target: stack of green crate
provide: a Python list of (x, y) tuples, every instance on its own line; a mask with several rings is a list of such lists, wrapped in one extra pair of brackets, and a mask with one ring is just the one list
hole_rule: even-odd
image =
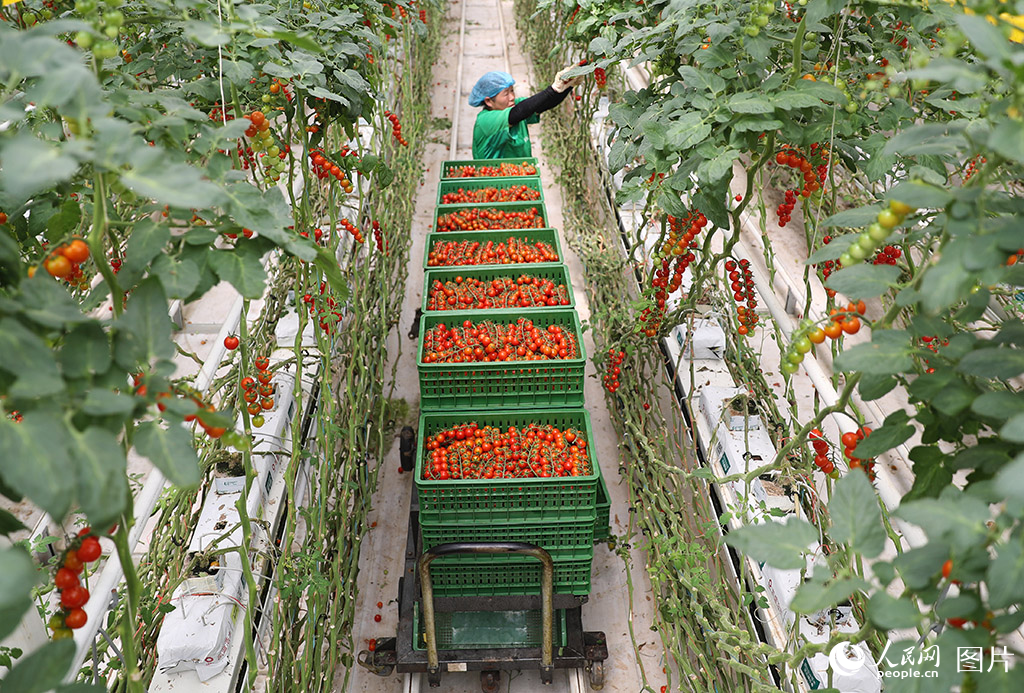
[[(498, 541), (526, 541), (547, 549), (555, 561), (555, 592), (579, 595), (589, 594), (594, 542), (608, 537), (607, 491), (597, 462), (589, 415), (582, 405), (586, 356), (572, 289), (555, 229), (545, 228), (429, 233), (424, 260), (426, 274), (418, 356), (421, 402), (416, 474), (421, 534), (424, 548), (447, 542)], [(500, 427), (548, 424), (585, 433), (593, 473), (587, 476), (493, 480), (435, 480), (424, 478), (425, 440), (439, 431), (469, 422)], [(578, 343), (577, 358), (534, 361), (439, 363), (424, 363), (423, 337), (434, 325), (489, 320), (504, 324), (523, 316), (542, 329), (553, 324), (572, 331)], [(479, 556), (453, 556), (435, 560), (430, 568), (436, 596), (538, 594), (541, 574), (539, 561), (525, 556)], [(503, 277), (537, 277), (565, 285), (569, 295), (552, 305), (489, 307), (483, 311), (477, 305), (432, 306), (429, 297), (432, 285), (459, 277), (490, 281)], [(560, 262), (430, 268), (428, 260), (433, 244), (439, 240), (486, 244), (509, 236), (548, 243), (555, 249)], [(542, 196), (526, 202), (485, 201), (473, 204), (444, 205), (444, 195), (452, 192), (518, 186), (541, 192), (539, 176), (448, 178), (455, 171), (512, 164), (518, 172), (537, 163), (529, 160), (451, 161), (443, 164), (435, 222), (440, 214), (469, 208), (520, 210), (535, 208), (544, 220), (548, 219)]]

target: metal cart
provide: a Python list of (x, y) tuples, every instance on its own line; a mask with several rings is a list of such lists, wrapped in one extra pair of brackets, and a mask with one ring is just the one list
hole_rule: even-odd
[[(419, 509), (414, 489), (411, 505), (404, 571), (399, 581), (399, 623), (397, 636), (377, 639), (374, 651), (359, 651), (357, 662), (381, 677), (394, 673), (426, 673), (430, 687), (439, 687), (443, 672), (480, 671), (482, 691), (492, 693), (498, 690), (501, 671), (538, 670), (544, 684), (552, 683), (554, 669), (585, 669), (591, 689), (600, 690), (604, 683), (604, 660), (609, 656), (604, 632), (583, 630), (581, 612), (587, 596), (553, 594), (554, 563), (549, 553), (536, 545), (518, 542), (452, 543), (437, 545), (424, 552), (419, 540)], [(527, 555), (542, 562), (541, 595), (434, 597), (429, 566), (436, 558), (465, 553)]]

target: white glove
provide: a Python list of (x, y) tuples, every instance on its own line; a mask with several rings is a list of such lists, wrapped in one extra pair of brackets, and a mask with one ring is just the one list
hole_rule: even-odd
[(556, 74), (554, 81), (551, 86), (554, 91), (561, 93), (579, 84), (583, 81), (583, 76), (581, 75), (566, 79), (565, 74), (578, 65), (574, 65), (565, 68)]

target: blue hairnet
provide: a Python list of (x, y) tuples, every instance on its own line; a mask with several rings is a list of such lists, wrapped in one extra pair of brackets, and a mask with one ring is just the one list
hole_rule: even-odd
[(484, 104), (485, 98), (492, 98), (505, 89), (513, 85), (515, 81), (509, 73), (501, 71), (492, 71), (485, 74), (477, 81), (472, 90), (469, 99), (469, 104), (473, 107), (478, 107)]

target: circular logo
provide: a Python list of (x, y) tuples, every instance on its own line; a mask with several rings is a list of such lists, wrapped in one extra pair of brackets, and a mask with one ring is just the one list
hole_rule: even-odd
[(863, 649), (853, 646), (848, 642), (843, 642), (836, 645), (830, 652), (828, 656), (831, 669), (837, 674), (844, 675), (850, 675), (857, 672), (867, 665), (867, 657)]

